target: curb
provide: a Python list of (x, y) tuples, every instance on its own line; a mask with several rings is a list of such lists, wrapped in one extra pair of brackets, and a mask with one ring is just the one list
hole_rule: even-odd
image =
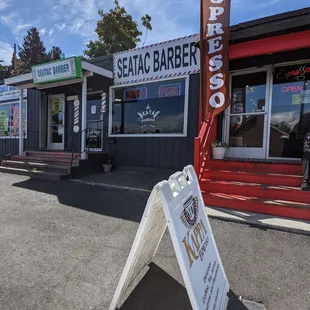
[(91, 182), (80, 180), (74, 179), (70, 179), (70, 181), (78, 183), (85, 184), (93, 186), (102, 187), (112, 189), (116, 189), (134, 191), (145, 192), (149, 193), (152, 191), (150, 190), (138, 188), (121, 186), (108, 184), (102, 183)]
[[(237, 218), (234, 216), (226, 216), (216, 215), (210, 214), (207, 212), (209, 218), (215, 219), (227, 222), (242, 224), (250, 226), (255, 228), (262, 229), (270, 229), (280, 231), (297, 234), (302, 235), (310, 236), (310, 227), (309, 230), (301, 229), (285, 226), (279, 226), (281, 225), (263, 223), (255, 221), (247, 220), (239, 218)], [(233, 210), (231, 209), (224, 209), (227, 210)], [(211, 207), (207, 206), (205, 207), (209, 208)]]
[[(207, 210), (208, 217), (210, 218), (228, 222), (243, 224), (260, 229), (269, 229), (291, 233), (310, 236), (310, 221), (309, 224), (309, 230), (305, 229), (300, 229), (292, 227), (285, 225), (281, 226), (276, 224), (263, 223), (256, 220), (255, 221), (246, 219), (238, 218), (237, 215), (216, 215), (211, 212), (217, 211), (221, 212), (220, 208), (210, 206), (206, 206)], [(103, 183), (99, 183), (86, 181), (75, 179), (70, 179), (71, 182), (106, 188), (109, 189), (116, 189), (121, 190), (136, 191), (146, 193), (151, 193), (151, 190), (139, 188), (122, 186), (114, 185)], [(276, 219), (285, 220), (291, 220), (284, 218), (276, 217)], [(232, 209), (223, 209), (223, 210), (235, 211)], [(291, 219), (293, 221), (299, 221)]]

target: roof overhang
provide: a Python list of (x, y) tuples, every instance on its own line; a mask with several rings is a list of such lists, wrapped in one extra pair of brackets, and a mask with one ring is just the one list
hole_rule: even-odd
[(296, 50), (306, 48), (310, 48), (310, 30), (305, 31), (297, 32), (262, 39), (254, 40), (230, 45), (229, 50), (229, 58), (230, 60), (250, 57), (288, 51)]
[[(80, 83), (83, 81), (83, 78), (78, 78), (69, 80), (54, 82), (38, 85), (33, 83), (33, 78), (32, 73), (27, 73), (29, 74), (25, 74), (5, 79), (4, 81), (5, 85), (15, 86), (19, 89), (25, 89), (34, 88), (39, 90), (44, 89), (73, 84)], [(113, 79), (113, 73), (110, 71), (100, 67), (94, 65), (84, 61), (81, 61), (83, 73), (83, 77), (89, 77), (95, 74), (111, 79)]]

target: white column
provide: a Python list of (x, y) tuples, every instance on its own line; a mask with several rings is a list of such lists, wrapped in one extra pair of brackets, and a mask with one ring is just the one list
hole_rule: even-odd
[(23, 128), (24, 130), (23, 110), (24, 105), (23, 102), (23, 89), (20, 90), (19, 105), (19, 155), (23, 155), (22, 154), (24, 150), (24, 133)]
[(87, 77), (84, 76), (82, 86), (82, 100), (81, 119), (82, 117), (81, 126), (81, 152), (83, 152), (81, 156), (82, 159), (86, 159), (86, 151), (85, 153), (86, 145), (86, 127), (87, 107)]

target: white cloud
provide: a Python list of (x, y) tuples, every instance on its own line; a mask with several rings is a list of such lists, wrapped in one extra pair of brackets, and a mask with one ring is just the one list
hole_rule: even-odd
[(59, 23), (54, 25), (57, 30), (61, 31), (66, 28), (67, 25), (64, 23)]
[(47, 32), (48, 31), (47, 28), (43, 28), (39, 30), (39, 31), (41, 35), (45, 35)]
[(53, 27), (52, 29), (49, 30), (48, 35), (51, 36), (53, 35), (54, 31)]
[(112, 0), (53, 0), (52, 3), (49, 2), (52, 7), (50, 17), (51, 20), (55, 22), (54, 27), (58, 30), (62, 31), (66, 31), (72, 34), (78, 35), (85, 38), (92, 39), (96, 38), (94, 31), (96, 27), (96, 23), (99, 18), (98, 9), (104, 8), (106, 9), (110, 7), (112, 3)]
[(8, 0), (0, 0), (0, 11), (3, 10), (4, 10), (8, 7), (10, 6), (10, 1)]
[[(139, 28), (143, 30), (140, 24), (140, 18), (147, 13), (152, 17), (152, 23), (153, 31), (149, 32), (146, 44), (150, 44), (196, 33), (199, 28), (199, 17), (194, 24), (192, 22), (184, 23), (184, 19), (188, 21), (194, 17), (199, 16), (199, 0), (154, 0), (150, 1), (142, 0), (120, 0), (120, 5), (124, 6), (127, 10), (139, 24)], [(103, 9), (106, 13), (114, 4), (114, 0), (46, 0), (51, 8), (49, 17), (54, 23), (53, 27), (55, 30), (67, 32), (71, 34), (77, 35), (83, 38), (83, 42), (87, 42), (91, 39), (98, 39), (95, 32), (96, 24), (99, 19), (98, 10)], [(140, 43), (142, 45), (144, 38), (144, 33)]]
[[(148, 13), (152, 18), (152, 23), (153, 30), (148, 33), (146, 44), (150, 44), (193, 34), (195, 34), (199, 28), (199, 18), (197, 18), (195, 23), (192, 22), (193, 18), (197, 16), (199, 17), (200, 4), (200, 0), (181, 0), (179, 1), (175, 0), (171, 1), (163, 0), (155, 0), (151, 1), (139, 0), (121, 0), (120, 3), (126, 8), (128, 12), (132, 14), (136, 12), (136, 20), (140, 21), (141, 16)], [(142, 44), (144, 39), (142, 35)], [(187, 22), (191, 19), (191, 23)]]
[(3, 60), (5, 65), (9, 65), (11, 62), (13, 51), (13, 50), (12, 46), (8, 43), (4, 41), (0, 41), (0, 60)]
[(23, 20), (18, 17), (17, 13), (13, 12), (10, 13), (5, 15), (0, 16), (0, 21), (5, 25), (10, 28), (11, 28), (13, 34), (18, 35), (21, 31), (26, 29), (30, 27), (32, 25), (29, 23), (25, 23)]

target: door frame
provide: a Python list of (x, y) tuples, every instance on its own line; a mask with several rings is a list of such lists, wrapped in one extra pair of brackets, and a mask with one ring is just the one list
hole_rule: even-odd
[[(65, 134), (65, 112), (66, 100), (64, 92), (63, 94), (51, 95), (48, 96), (48, 120), (47, 125), (48, 123), (48, 129), (47, 127), (48, 134), (47, 149), (50, 150), (64, 150)], [(52, 110), (51, 99), (53, 99), (54, 98), (62, 98), (64, 99), (63, 108), (63, 136), (62, 143), (52, 143), (51, 140), (52, 137), (51, 132), (51, 122)]]
[[(258, 68), (254, 68), (234, 71), (230, 72), (229, 77), (229, 87), (230, 99), (232, 96), (232, 81), (233, 77), (243, 75), (257, 73), (262, 72), (266, 72), (266, 84), (265, 107), (265, 111), (253, 113), (254, 112), (246, 113), (237, 114), (241, 116), (252, 115), (264, 115), (264, 123), (263, 144), (263, 148), (252, 148), (232, 147), (228, 148), (228, 157), (235, 158), (249, 158), (266, 159), (268, 158), (269, 140), (269, 132), (270, 110), (271, 106), (272, 78), (273, 65), (269, 65)], [(224, 135), (223, 140), (229, 145), (229, 139), (230, 119), (234, 114), (231, 115), (231, 105), (229, 105), (228, 109), (225, 110), (225, 119), (223, 131)]]

